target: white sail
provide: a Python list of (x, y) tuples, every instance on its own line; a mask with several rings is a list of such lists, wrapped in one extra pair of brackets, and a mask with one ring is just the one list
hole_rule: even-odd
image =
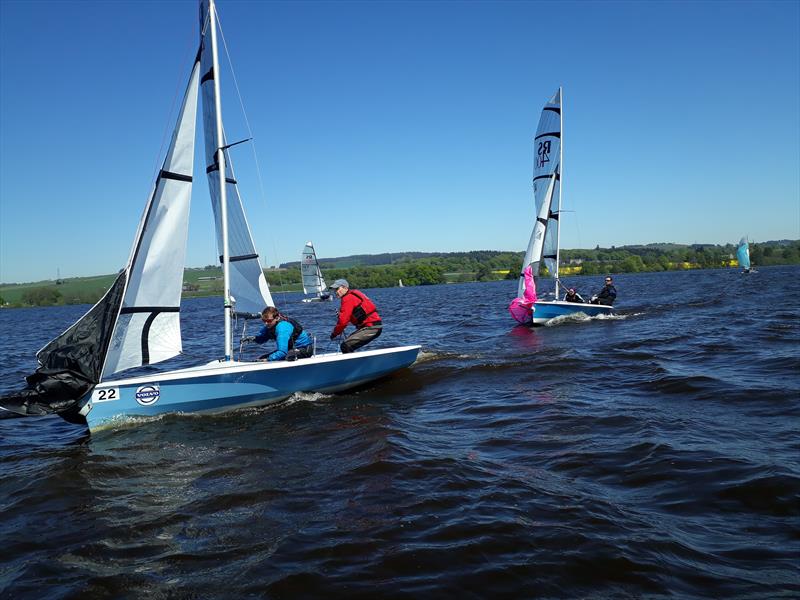
[(305, 294), (313, 294), (320, 295), (326, 288), (325, 282), (321, 272), (312, 242), (308, 241), (304, 246), (301, 257), (301, 271), (303, 290)]
[[(542, 218), (546, 219), (541, 258), (548, 270), (550, 276), (558, 277), (558, 263), (559, 233), (558, 222), (561, 205), (560, 165), (561, 157), (561, 89), (559, 89), (543, 108), (534, 140), (535, 151), (533, 185), (537, 214), (537, 221)], [(539, 275), (539, 265), (535, 264), (533, 275)]]
[[(546, 236), (548, 220), (553, 194), (555, 187), (556, 177), (554, 173), (550, 178), (550, 183), (547, 187), (541, 204), (538, 208), (537, 217), (526, 252), (523, 262), (523, 272), (530, 264), (532, 267), (532, 274), (537, 275), (542, 257)], [(522, 298), (525, 290), (524, 281), (524, 276), (520, 274), (518, 285), (518, 297)]]
[(141, 220), (127, 266), (128, 282), (104, 364), (103, 377), (128, 368), (159, 362), (178, 355), (182, 350), (179, 316), (191, 195), (199, 73), (199, 62), (195, 61), (191, 76), (168, 152)]
[[(245, 313), (259, 313), (264, 307), (274, 305), (259, 259), (241, 201), (228, 149), (224, 149), (227, 208), (228, 243), (230, 266), (230, 293), (235, 301), (234, 311)], [(227, 144), (226, 140), (217, 141), (215, 93), (213, 82), (215, 76), (211, 51), (210, 33), (207, 29), (208, 2), (204, 0), (201, 4), (201, 17), (204, 24), (201, 45), (201, 91), (203, 102), (203, 119), (205, 144), (206, 169), (216, 226), (218, 249), (222, 255), (222, 221), (219, 179), (219, 169), (216, 158), (217, 148)]]

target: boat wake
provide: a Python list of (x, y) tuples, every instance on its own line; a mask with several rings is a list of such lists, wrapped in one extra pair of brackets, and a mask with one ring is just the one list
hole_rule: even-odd
[(462, 353), (456, 353), (444, 351), (432, 351), (421, 351), (419, 354), (415, 364), (451, 359), (472, 359), (477, 357), (475, 356)]
[(551, 327), (567, 323), (585, 323), (595, 321), (599, 321), (610, 320), (614, 321), (619, 320), (624, 320), (630, 317), (642, 315), (643, 313), (615, 314), (601, 314), (594, 316), (590, 316), (580, 312), (567, 315), (562, 315), (553, 318), (544, 323), (544, 327)]
[(318, 392), (295, 392), (294, 394), (280, 404), (284, 406), (303, 402), (312, 403), (334, 397), (332, 394), (326, 394)]

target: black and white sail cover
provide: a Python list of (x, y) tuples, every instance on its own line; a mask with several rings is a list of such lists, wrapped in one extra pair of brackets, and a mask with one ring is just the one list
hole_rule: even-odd
[[(558, 221), (561, 202), (560, 162), (561, 158), (561, 89), (559, 89), (543, 108), (534, 140), (533, 188), (536, 208), (536, 220), (523, 264), (523, 270), (530, 264), (534, 275), (539, 275), (540, 265), (543, 260), (550, 275), (557, 277)], [(524, 280), (520, 278), (519, 290), (522, 295)]]
[[(275, 306), (262, 270), (242, 204), (234, 174), (229, 151), (224, 149), (228, 234), (230, 285), (230, 293), (235, 302), (234, 310), (239, 313), (259, 313), (267, 306)], [(207, 0), (202, 0), (201, 5), (201, 90), (203, 105), (206, 169), (216, 226), (218, 249), (222, 261), (222, 221), (219, 182), (220, 173), (216, 155), (218, 147), (228, 144), (225, 140), (217, 140), (215, 95), (214, 78), (219, 75), (214, 73), (208, 14), (209, 6)]]
[(146, 207), (137, 232), (127, 268), (129, 280), (103, 370), (104, 378), (127, 368), (155, 363), (178, 355), (182, 350), (179, 316), (191, 197), (199, 71), (199, 60), (194, 65), (173, 136), (162, 168), (157, 177), (153, 193)]
[(318, 262), (312, 242), (310, 241), (305, 244), (302, 252), (301, 261), (301, 271), (303, 290), (305, 294), (310, 294), (321, 295), (326, 289), (326, 285), (321, 273)]

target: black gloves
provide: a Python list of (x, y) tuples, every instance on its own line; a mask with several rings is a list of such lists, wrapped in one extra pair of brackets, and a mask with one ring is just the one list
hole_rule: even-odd
[(256, 342), (255, 341), (255, 336), (247, 336), (242, 338), (241, 337), (241, 342), (246, 343)]

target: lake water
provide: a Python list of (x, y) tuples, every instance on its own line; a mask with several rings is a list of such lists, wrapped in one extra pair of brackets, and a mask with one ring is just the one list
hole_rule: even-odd
[[(514, 325), (505, 308), (516, 291), (514, 281), (370, 290), (386, 325), (383, 336), (369, 347), (421, 343), (424, 351), (413, 367), (351, 394), (297, 396), (277, 406), (216, 416), (170, 416), (92, 435), (55, 417), (0, 420), (0, 598), (293, 598), (316, 597), (378, 598), (685, 597), (770, 598), (800, 596), (800, 268), (775, 266), (746, 277), (731, 269), (616, 276), (618, 318), (532, 329)], [(88, 309), (84, 306), (0, 311), (4, 364), (0, 389), (13, 390), (34, 367), (34, 352)], [(212, 355), (221, 345), (219, 299), (198, 299), (183, 304), (187, 358)], [(279, 305), (327, 343), (337, 303), (300, 304), (296, 295), (277, 298)], [(602, 277), (570, 279), (587, 293), (602, 286)]]

